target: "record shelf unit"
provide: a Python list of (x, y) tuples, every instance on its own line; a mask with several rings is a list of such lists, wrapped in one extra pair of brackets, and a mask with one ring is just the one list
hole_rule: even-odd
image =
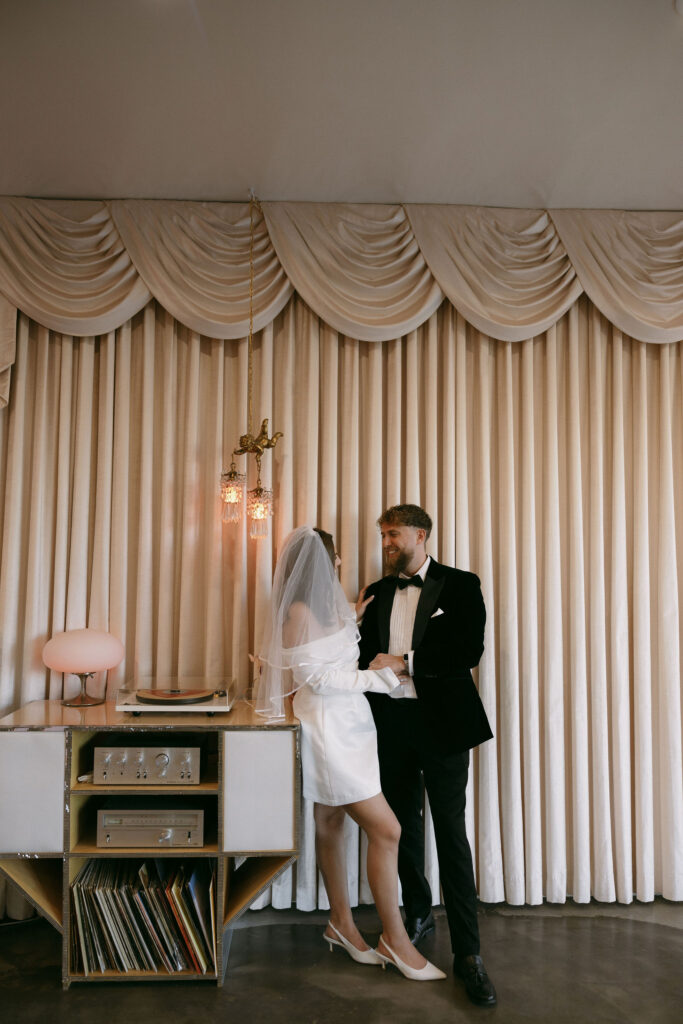
[[(17, 886), (32, 905), (62, 934), (62, 986), (84, 981), (207, 980), (223, 985), (234, 923), (266, 888), (297, 859), (300, 811), (299, 725), (289, 710), (285, 719), (271, 724), (258, 717), (247, 703), (238, 703), (229, 714), (147, 713), (139, 716), (117, 711), (113, 702), (84, 709), (63, 707), (59, 701), (36, 701), (0, 720), (0, 873)], [(158, 963), (157, 970), (91, 971), (86, 975), (78, 949), (77, 920), (70, 888), (83, 865), (92, 859), (133, 858), (141, 862), (207, 858), (215, 869), (215, 970), (168, 970)], [(96, 845), (97, 812), (115, 797), (122, 806), (127, 796), (132, 803), (151, 798), (168, 807), (202, 808), (205, 815), (202, 848), (157, 847), (105, 849)], [(92, 771), (95, 746), (172, 747), (176, 736), (201, 748), (200, 784), (98, 785), (86, 778)]]

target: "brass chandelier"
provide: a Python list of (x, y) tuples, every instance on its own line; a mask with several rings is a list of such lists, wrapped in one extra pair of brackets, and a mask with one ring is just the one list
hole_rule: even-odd
[(258, 435), (254, 436), (252, 432), (253, 412), (253, 303), (254, 281), (254, 210), (262, 210), (252, 189), (250, 193), (250, 251), (249, 296), (248, 365), (247, 432), (239, 437), (239, 446), (234, 449), (230, 469), (221, 474), (221, 497), (224, 505), (222, 518), (224, 522), (236, 523), (240, 521), (243, 509), (247, 474), (238, 472), (235, 462), (235, 456), (254, 454), (257, 470), (256, 487), (247, 492), (247, 515), (250, 522), (250, 537), (257, 538), (267, 535), (269, 518), (273, 516), (273, 491), (263, 487), (261, 481), (261, 460), (265, 449), (274, 448), (283, 433), (278, 431), (268, 438), (268, 418), (262, 421)]

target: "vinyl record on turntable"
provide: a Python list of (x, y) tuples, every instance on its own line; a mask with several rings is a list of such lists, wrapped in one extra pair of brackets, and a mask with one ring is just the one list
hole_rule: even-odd
[(139, 703), (173, 705), (196, 704), (211, 700), (214, 696), (215, 690), (197, 689), (141, 689), (134, 692)]

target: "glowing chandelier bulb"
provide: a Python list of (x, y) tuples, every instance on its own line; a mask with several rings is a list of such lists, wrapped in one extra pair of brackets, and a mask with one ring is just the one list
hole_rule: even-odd
[(255, 538), (266, 536), (268, 531), (268, 520), (273, 514), (273, 492), (262, 487), (259, 478), (256, 488), (248, 492), (247, 510), (250, 521), (250, 537)]
[(221, 475), (221, 497), (224, 504), (222, 518), (223, 522), (230, 523), (239, 522), (242, 512), (246, 479), (246, 475), (237, 472), (234, 461), (232, 461), (230, 470)]

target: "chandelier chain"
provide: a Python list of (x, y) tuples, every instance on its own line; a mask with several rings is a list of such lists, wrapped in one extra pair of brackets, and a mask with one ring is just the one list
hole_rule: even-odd
[(261, 205), (254, 191), (250, 189), (249, 195), (250, 211), (250, 235), (249, 258), (249, 319), (248, 342), (248, 397), (247, 426), (248, 434), (252, 436), (253, 416), (253, 367), (254, 299), (255, 264), (254, 253), (255, 229), (255, 211), (262, 213)]
[(249, 322), (248, 345), (248, 409), (247, 424), (248, 434), (252, 434), (253, 414), (253, 302), (254, 280), (254, 209), (256, 201), (253, 191), (250, 195), (250, 253), (249, 258), (250, 262), (249, 279)]
[(250, 190), (249, 196), (250, 226), (249, 253), (249, 311), (247, 389), (247, 433), (240, 436), (239, 446), (234, 449), (229, 472), (221, 474), (221, 491), (225, 507), (223, 518), (226, 523), (239, 521), (247, 474), (238, 474), (234, 459), (238, 455), (254, 455), (257, 473), (256, 488), (247, 492), (247, 512), (251, 521), (250, 536), (261, 537), (267, 534), (267, 521), (273, 514), (273, 492), (263, 487), (261, 480), (261, 461), (264, 451), (275, 447), (283, 432), (278, 431), (268, 436), (268, 418), (263, 419), (257, 436), (253, 435), (253, 361), (255, 250), (255, 217), (256, 211), (262, 214), (262, 208), (254, 192)]

